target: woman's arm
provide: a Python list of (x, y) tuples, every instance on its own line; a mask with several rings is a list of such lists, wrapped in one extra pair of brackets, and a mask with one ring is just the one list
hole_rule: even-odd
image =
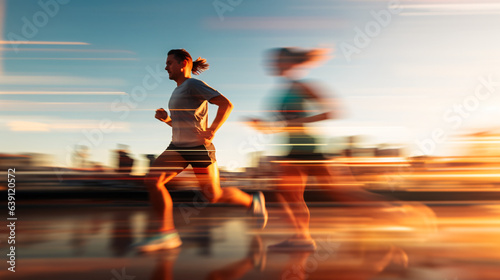
[(258, 131), (265, 134), (269, 134), (278, 133), (286, 131), (286, 125), (285, 121), (266, 121), (256, 118), (247, 118), (244, 122), (245, 124)]
[(215, 133), (223, 124), (226, 121), (230, 114), (233, 108), (233, 104), (224, 96), (223, 95), (219, 95), (219, 96), (213, 98), (209, 100), (210, 103), (218, 106), (218, 108), (216, 116), (209, 129), (207, 130), (211, 130)]
[(315, 102), (315, 103), (320, 105), (323, 112), (315, 115), (294, 119), (291, 122), (291, 124), (300, 124), (316, 122), (339, 117), (338, 114), (337, 105), (331, 100), (325, 98), (321, 96), (314, 90), (308, 85), (303, 83), (296, 83), (296, 85), (307, 97)]
[(155, 114), (155, 118), (163, 122), (164, 122), (170, 126), (172, 126), (172, 121), (170, 117), (166, 111), (162, 108), (158, 108), (160, 109), (157, 109)]
[(233, 108), (233, 104), (223, 95), (219, 95), (210, 99), (209, 102), (210, 103), (218, 106), (218, 108), (216, 116), (210, 127), (206, 131), (201, 134), (207, 141), (209, 143), (211, 142), (217, 130), (222, 126), (229, 116)]

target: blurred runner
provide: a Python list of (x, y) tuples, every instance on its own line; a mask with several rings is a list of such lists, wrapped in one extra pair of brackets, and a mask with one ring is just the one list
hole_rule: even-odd
[(434, 213), (424, 205), (395, 202), (391, 203), (383, 196), (372, 193), (352, 184), (347, 187), (335, 186), (334, 181), (343, 180), (347, 183), (353, 183), (354, 179), (347, 168), (338, 164), (333, 164), (320, 151), (319, 142), (307, 128), (308, 124), (333, 118), (339, 116), (339, 108), (336, 101), (322, 96), (312, 83), (300, 79), (308, 69), (327, 59), (329, 50), (325, 49), (278, 48), (270, 51), (270, 63), (272, 74), (284, 80), (283, 90), (276, 101), (275, 112), (277, 121), (264, 121), (257, 119), (250, 119), (250, 125), (262, 132), (267, 133), (283, 132), (286, 136), (287, 141), (284, 145), (289, 146), (289, 152), (280, 162), (281, 172), (277, 198), (284, 208), (286, 216), (294, 228), (294, 234), (288, 239), (280, 243), (268, 247), (272, 250), (316, 250), (316, 244), (310, 234), (309, 225), (310, 217), (309, 210), (304, 199), (304, 191), (309, 177), (314, 177), (319, 184), (328, 189), (328, 193), (335, 201), (348, 202), (377, 202), (382, 207), (377, 207), (370, 212), (374, 218), (396, 220), (407, 225), (409, 220), (416, 221), (431, 230), (435, 227), (434, 220)]
[(335, 116), (334, 105), (315, 89), (313, 85), (300, 79), (306, 69), (328, 58), (329, 49), (317, 49), (307, 50), (295, 48), (278, 48), (270, 51), (270, 63), (272, 74), (284, 79), (284, 89), (276, 101), (276, 117), (278, 121), (265, 122), (258, 119), (251, 119), (250, 125), (263, 132), (285, 132), (287, 140), (288, 153), (281, 162), (282, 172), (281, 181), (278, 185), (279, 194), (278, 199), (283, 204), (289, 220), (294, 225), (295, 233), (291, 238), (283, 242), (270, 246), (269, 249), (286, 250), (314, 250), (316, 245), (309, 232), (309, 221), (310, 217), (308, 208), (304, 200), (304, 191), (308, 175), (314, 175), (323, 183), (329, 185), (332, 177), (326, 165), (319, 162), (326, 159), (320, 151), (318, 140), (308, 132), (307, 124), (329, 119)]
[[(215, 156), (215, 148), (212, 141), (216, 132), (228, 118), (233, 106), (227, 98), (201, 80), (191, 78), (191, 73), (197, 75), (210, 67), (204, 58), (199, 58), (193, 62), (191, 55), (184, 49), (169, 50), (165, 70), (169, 73), (169, 78), (177, 83), (169, 102), (170, 115), (162, 108), (157, 110), (154, 117), (172, 127), (172, 141), (165, 151), (155, 160), (145, 181), (148, 188), (153, 209), (160, 219), (162, 224), (158, 230), (158, 234), (150, 238), (138, 247), (143, 251), (152, 251), (179, 247), (182, 243), (174, 225), (172, 209), (173, 205), (170, 195), (165, 185), (188, 166), (192, 166), (202, 192), (207, 201), (211, 203), (220, 202), (241, 205), (251, 209), (254, 215), (258, 217), (263, 228), (267, 221), (267, 213), (265, 205), (264, 197), (260, 191), (252, 196), (236, 188), (231, 187), (221, 188), (218, 169)], [(214, 121), (208, 127), (208, 102), (219, 107)]]

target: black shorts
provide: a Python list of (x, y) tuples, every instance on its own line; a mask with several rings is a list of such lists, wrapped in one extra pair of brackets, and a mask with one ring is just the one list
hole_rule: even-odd
[(320, 148), (317, 139), (307, 134), (303, 133), (297, 133), (293, 134), (289, 134), (288, 141), (288, 145), (290, 145), (290, 149), (288, 154), (284, 158), (285, 160), (294, 161), (318, 161), (327, 160), (327, 158), (320, 152)]
[(171, 143), (167, 148), (166, 151), (174, 151), (180, 154), (182, 158), (186, 161), (186, 168), (189, 163), (193, 168), (205, 168), (216, 162), (215, 151), (215, 147), (212, 143), (207, 146), (203, 145), (192, 147), (178, 147)]

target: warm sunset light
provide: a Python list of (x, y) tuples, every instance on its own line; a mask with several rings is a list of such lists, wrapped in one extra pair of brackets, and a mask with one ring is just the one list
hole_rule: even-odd
[(500, 3), (496, 0), (274, 0), (146, 1), (0, 0), (0, 166), (1, 215), (0, 234), (1, 262), (0, 279), (96, 279), (127, 280), (244, 279), (311, 280), (316, 279), (405, 280), (499, 280), (500, 265)]

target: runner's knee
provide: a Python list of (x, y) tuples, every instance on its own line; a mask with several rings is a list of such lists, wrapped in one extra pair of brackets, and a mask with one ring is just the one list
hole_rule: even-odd
[(164, 188), (166, 183), (171, 180), (165, 180), (165, 178), (170, 178), (174, 177), (177, 173), (167, 173), (163, 176), (163, 181), (161, 183), (160, 181), (162, 177), (161, 177), (163, 173), (159, 172), (153, 172), (155, 173), (150, 173), (145, 177), (144, 182), (145, 186), (149, 189), (157, 189)]
[(209, 190), (205, 190), (203, 193), (206, 200), (210, 203), (215, 203), (219, 201), (222, 196), (222, 190), (213, 188)]

